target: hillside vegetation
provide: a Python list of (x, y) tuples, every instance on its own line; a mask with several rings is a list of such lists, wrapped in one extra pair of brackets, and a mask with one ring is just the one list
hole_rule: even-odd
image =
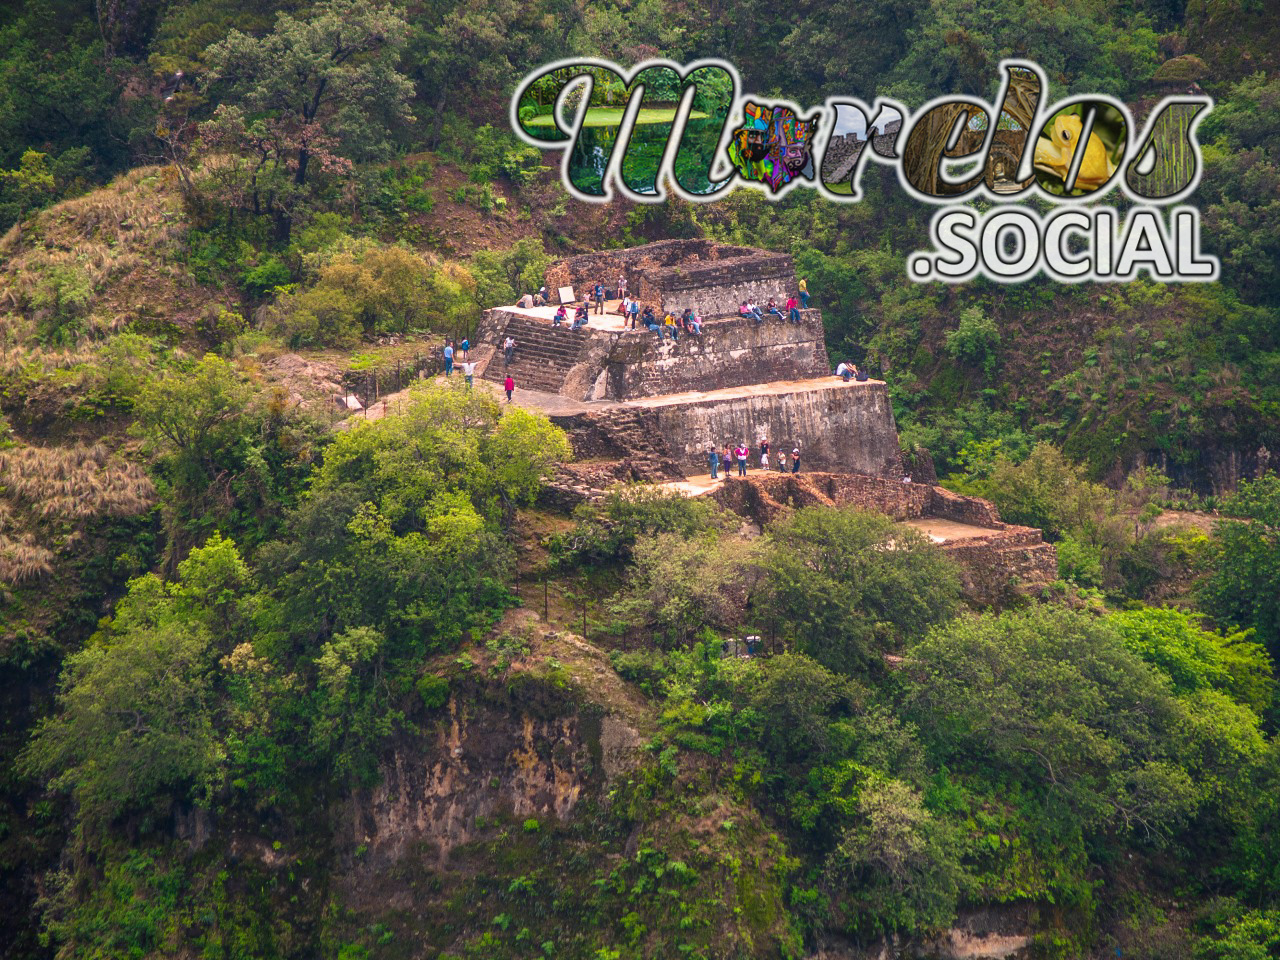
[[(0, 956), (28, 958), (796, 958), (929, 955), (948, 934), (997, 933), (1033, 957), (1266, 958), (1280, 946), (1280, 759), (1275, 664), (1280, 648), (1280, 276), (1276, 10), (1241, 0), (1138, 0), (1123, 4), (896, 0), (858, 5), (681, 4), (667, 0), (449, 3), (21, 0), (0, 10), (0, 726)], [(924, 538), (873, 513), (810, 507), (753, 532), (709, 503), (630, 486), (568, 516), (538, 506), (538, 494), (570, 447), (551, 422), (435, 376), (442, 339), (470, 334), (483, 310), (534, 289), (558, 256), (687, 235), (789, 252), (823, 312), (830, 355), (868, 365), (888, 382), (905, 449), (953, 489), (993, 499), (1006, 521), (1039, 527), (1057, 548), (1060, 578), (1045, 595), (1002, 610), (967, 606), (949, 560)], [(509, 133), (508, 99), (526, 70), (565, 56), (729, 58), (749, 89), (812, 105), (836, 93), (919, 104), (947, 92), (993, 97), (1002, 56), (1044, 64), (1058, 95), (1105, 92), (1146, 110), (1171, 83), (1201, 85), (1218, 103), (1200, 129), (1207, 169), (1194, 198), (1223, 280), (1207, 285), (912, 285), (904, 258), (925, 244), (928, 216), (884, 170), (868, 170), (861, 204), (832, 205), (802, 188), (776, 204), (745, 190), (707, 205), (572, 202), (547, 158)], [(338, 426), (349, 392), (369, 401), (408, 387), (383, 419)], [(766, 657), (722, 657), (725, 639), (761, 636)]]

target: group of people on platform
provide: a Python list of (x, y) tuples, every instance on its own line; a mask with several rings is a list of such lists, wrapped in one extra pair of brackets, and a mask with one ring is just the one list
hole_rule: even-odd
[[(588, 325), (588, 310), (585, 302), (575, 306), (574, 317), (570, 327), (572, 332)], [(553, 317), (552, 326), (558, 328), (568, 319), (567, 306), (561, 303)]]
[[(746, 476), (753, 451), (745, 441), (734, 446), (726, 444), (721, 452), (714, 444), (708, 444), (707, 455), (711, 479), (718, 479), (722, 466), (724, 471), (724, 479), (728, 479), (732, 472), (732, 464), (737, 463), (737, 476)], [(758, 462), (760, 470), (769, 471), (776, 463), (776, 471), (783, 473), (798, 473), (801, 465), (801, 453), (798, 447), (794, 447), (789, 456), (785, 450), (779, 452), (775, 460), (771, 462), (769, 440), (762, 438), (758, 446)]]
[[(702, 332), (703, 320), (692, 307), (679, 312), (664, 312), (660, 318), (651, 304), (642, 308), (639, 298), (629, 297), (626, 276), (620, 275), (615, 289), (606, 289), (601, 281), (593, 284), (586, 298), (574, 308), (574, 317), (569, 330), (575, 330), (587, 325), (592, 303), (596, 314), (604, 315), (606, 299), (618, 299), (617, 313), (623, 317), (624, 329), (637, 329), (641, 323), (661, 338), (669, 337), (675, 342), (681, 332), (696, 335)], [(763, 323), (767, 315), (795, 323), (801, 323), (800, 309), (808, 309), (810, 300), (806, 278), (798, 280), (798, 295), (788, 297), (784, 307), (779, 307), (775, 299), (769, 299), (763, 308), (753, 301), (743, 301), (739, 308), (739, 315), (753, 319), (756, 323)], [(518, 304), (522, 307), (544, 306), (549, 303), (549, 295), (545, 284), (536, 294), (523, 296)], [(553, 327), (561, 327), (568, 319), (567, 305), (561, 304), (553, 318)]]

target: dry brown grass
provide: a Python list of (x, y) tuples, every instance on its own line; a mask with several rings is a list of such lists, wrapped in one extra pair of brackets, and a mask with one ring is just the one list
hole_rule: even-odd
[(37, 346), (24, 346), (10, 347), (0, 358), (0, 373), (13, 374), (22, 371), (37, 371), (46, 374), (59, 370), (70, 370), (100, 360), (99, 347), (87, 343), (83, 343), (73, 348), (64, 348)]
[[(184, 263), (188, 230), (175, 171), (167, 167), (151, 166), (134, 169), (106, 187), (39, 212), (21, 231), (11, 230), (0, 239), (0, 316), (7, 311), (32, 320), (53, 276), (75, 276), (93, 291), (82, 310), (84, 336), (106, 337), (139, 317), (165, 317), (180, 323), (194, 315), (211, 294), (200, 290)], [(31, 345), (30, 331), (18, 328), (8, 342)]]
[(79, 519), (94, 516), (132, 516), (146, 511), (157, 501), (154, 486), (141, 467), (113, 455), (100, 443), (91, 446), (53, 447), (19, 447), (0, 453), (0, 483), (9, 497), (26, 503), (33, 512), (45, 518)]
[(40, 546), (27, 534), (15, 539), (0, 533), (0, 581), (12, 585), (53, 573), (53, 554), (48, 550)]

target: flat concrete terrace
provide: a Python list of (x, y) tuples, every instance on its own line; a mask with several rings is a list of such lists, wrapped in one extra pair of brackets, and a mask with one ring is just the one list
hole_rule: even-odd
[[(587, 327), (591, 329), (619, 332), (624, 330), (624, 319), (619, 312), (621, 301), (617, 300), (605, 301), (605, 314), (599, 314), (589, 311)], [(559, 307), (554, 305), (527, 308), (514, 305), (500, 307), (501, 310), (532, 319), (545, 321), (550, 326)], [(566, 327), (572, 324), (574, 309), (573, 304), (566, 304), (567, 316)], [(653, 336), (646, 329), (639, 331)]]
[[(789, 394), (808, 393), (813, 391), (879, 388), (884, 388), (884, 381), (871, 379), (862, 382), (854, 381), (847, 382), (833, 376), (801, 380), (788, 380), (703, 391), (693, 391), (620, 401), (580, 401), (558, 394), (521, 387), (518, 380), (512, 401), (514, 405), (550, 416), (564, 416), (616, 409), (652, 409), (666, 406), (734, 400), (751, 397), (782, 397)], [(502, 393), (491, 384), (483, 384), (497, 394)], [(443, 381), (443, 375), (438, 375), (435, 379)]]
[(865, 381), (845, 381), (841, 378), (831, 376), (796, 380), (786, 380), (701, 391), (692, 391), (639, 398), (619, 402), (620, 407), (653, 408), (694, 403), (707, 403), (751, 397), (782, 397), (787, 395), (829, 390), (872, 390), (885, 388), (884, 381), (869, 379)]
[(975, 538), (989, 538), (992, 534), (992, 528), (982, 527), (941, 518), (926, 517), (904, 521), (905, 525), (915, 528), (927, 536), (933, 543), (944, 543)]

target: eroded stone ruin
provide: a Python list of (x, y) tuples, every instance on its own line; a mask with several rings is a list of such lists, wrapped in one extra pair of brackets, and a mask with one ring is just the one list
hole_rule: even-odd
[[(781, 510), (816, 503), (854, 503), (921, 526), (962, 563), (970, 596), (985, 602), (1042, 588), (1056, 577), (1056, 555), (1038, 531), (1002, 524), (991, 503), (958, 497), (929, 482), (904, 483), (904, 463), (886, 384), (878, 380), (846, 382), (832, 375), (819, 309), (801, 310), (798, 324), (769, 314), (762, 324), (737, 312), (742, 301), (783, 306), (799, 287), (790, 256), (699, 239), (667, 241), (569, 258), (551, 266), (545, 280), (552, 304), (539, 307), (497, 307), (485, 313), (472, 352), (483, 378), (500, 384), (510, 373), (516, 384), (518, 402), (543, 411), (568, 432), (576, 457), (549, 487), (545, 500), (564, 509), (600, 496), (611, 486), (627, 482), (675, 483), (707, 474), (707, 447), (750, 445), (755, 468), (759, 440), (767, 437), (775, 453), (800, 449), (803, 473), (794, 476), (750, 470), (747, 477), (722, 480), (712, 494), (725, 505), (763, 526)], [(672, 340), (643, 329), (629, 330), (618, 312), (617, 287), (622, 278), (629, 293), (661, 315), (690, 307), (703, 318), (703, 333)], [(607, 289), (606, 314), (589, 314), (589, 326), (575, 330), (551, 325), (563, 287), (584, 298), (598, 282)], [(508, 336), (517, 343), (509, 365), (501, 349)]]

